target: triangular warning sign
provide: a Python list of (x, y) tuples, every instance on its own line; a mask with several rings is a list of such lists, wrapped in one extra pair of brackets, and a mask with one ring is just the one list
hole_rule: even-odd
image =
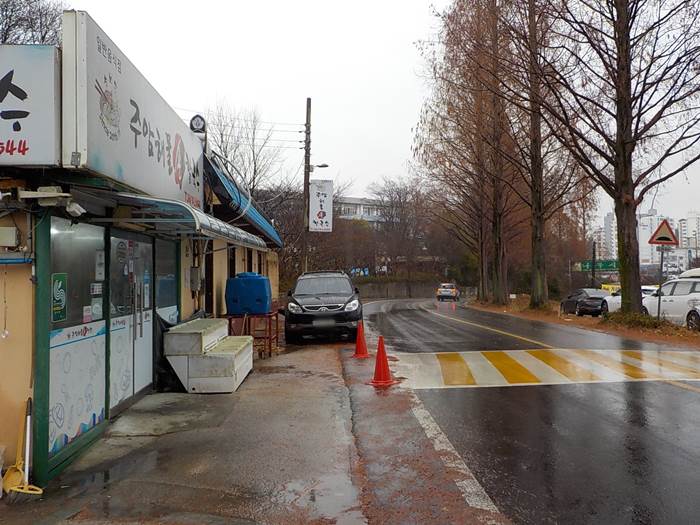
[(679, 243), (674, 231), (673, 230), (667, 220), (664, 219), (658, 227), (648, 242), (649, 244), (656, 245), (668, 245), (677, 246)]

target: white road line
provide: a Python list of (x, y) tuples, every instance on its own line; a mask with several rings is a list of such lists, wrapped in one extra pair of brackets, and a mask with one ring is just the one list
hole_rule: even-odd
[(700, 362), (699, 353), (695, 352), (667, 351), (659, 355), (660, 358), (666, 359), (682, 366), (686, 366), (700, 371)]
[(554, 353), (567, 360), (593, 373), (604, 382), (610, 381), (615, 382), (620, 382), (630, 380), (625, 375), (598, 363), (587, 359), (570, 350), (562, 349), (553, 350)]
[(447, 437), (416, 395), (410, 391), (413, 402), (413, 413), (440, 456), (446, 467), (458, 473), (460, 478), (455, 481), (466, 503), (471, 507), (498, 513), (498, 509), (466, 465)]
[(521, 364), (539, 379), (543, 383), (551, 383), (555, 384), (562, 383), (571, 383), (571, 380), (535, 357), (524, 351), (507, 351), (505, 353)]
[(504, 386), (509, 384), (499, 371), (494, 367), (492, 363), (485, 358), (481, 352), (474, 351), (472, 352), (460, 352), (460, 356), (462, 357), (469, 367), (477, 385), (491, 385)]

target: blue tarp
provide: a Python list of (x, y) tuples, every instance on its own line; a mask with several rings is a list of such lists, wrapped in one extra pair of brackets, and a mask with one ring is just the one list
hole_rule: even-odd
[(253, 203), (249, 205), (249, 198), (240, 190), (236, 184), (216, 163), (211, 161), (205, 156), (204, 161), (205, 170), (212, 174), (226, 191), (230, 199), (227, 203), (235, 212), (240, 213), (244, 211), (243, 218), (261, 234), (278, 247), (282, 247), (283, 243), (278, 233), (272, 225), (260, 212)]

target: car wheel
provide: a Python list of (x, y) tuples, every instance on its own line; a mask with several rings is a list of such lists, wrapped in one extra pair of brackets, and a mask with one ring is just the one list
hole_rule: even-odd
[(605, 315), (609, 313), (609, 309), (607, 301), (603, 301), (601, 305), (601, 312), (604, 316)]
[(644, 315), (649, 315), (649, 312), (647, 308), (643, 306), (642, 305), (641, 312)]
[(691, 311), (687, 317), (687, 329), (695, 331), (700, 331), (700, 314), (695, 311)]
[(575, 314), (579, 317), (584, 315), (581, 311), (579, 306), (577, 303), (575, 310)]

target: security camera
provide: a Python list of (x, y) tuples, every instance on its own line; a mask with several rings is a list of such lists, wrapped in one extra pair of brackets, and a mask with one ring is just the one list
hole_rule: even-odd
[(79, 217), (87, 211), (75, 201), (70, 201), (66, 206), (66, 210), (68, 214), (69, 214), (73, 217)]

